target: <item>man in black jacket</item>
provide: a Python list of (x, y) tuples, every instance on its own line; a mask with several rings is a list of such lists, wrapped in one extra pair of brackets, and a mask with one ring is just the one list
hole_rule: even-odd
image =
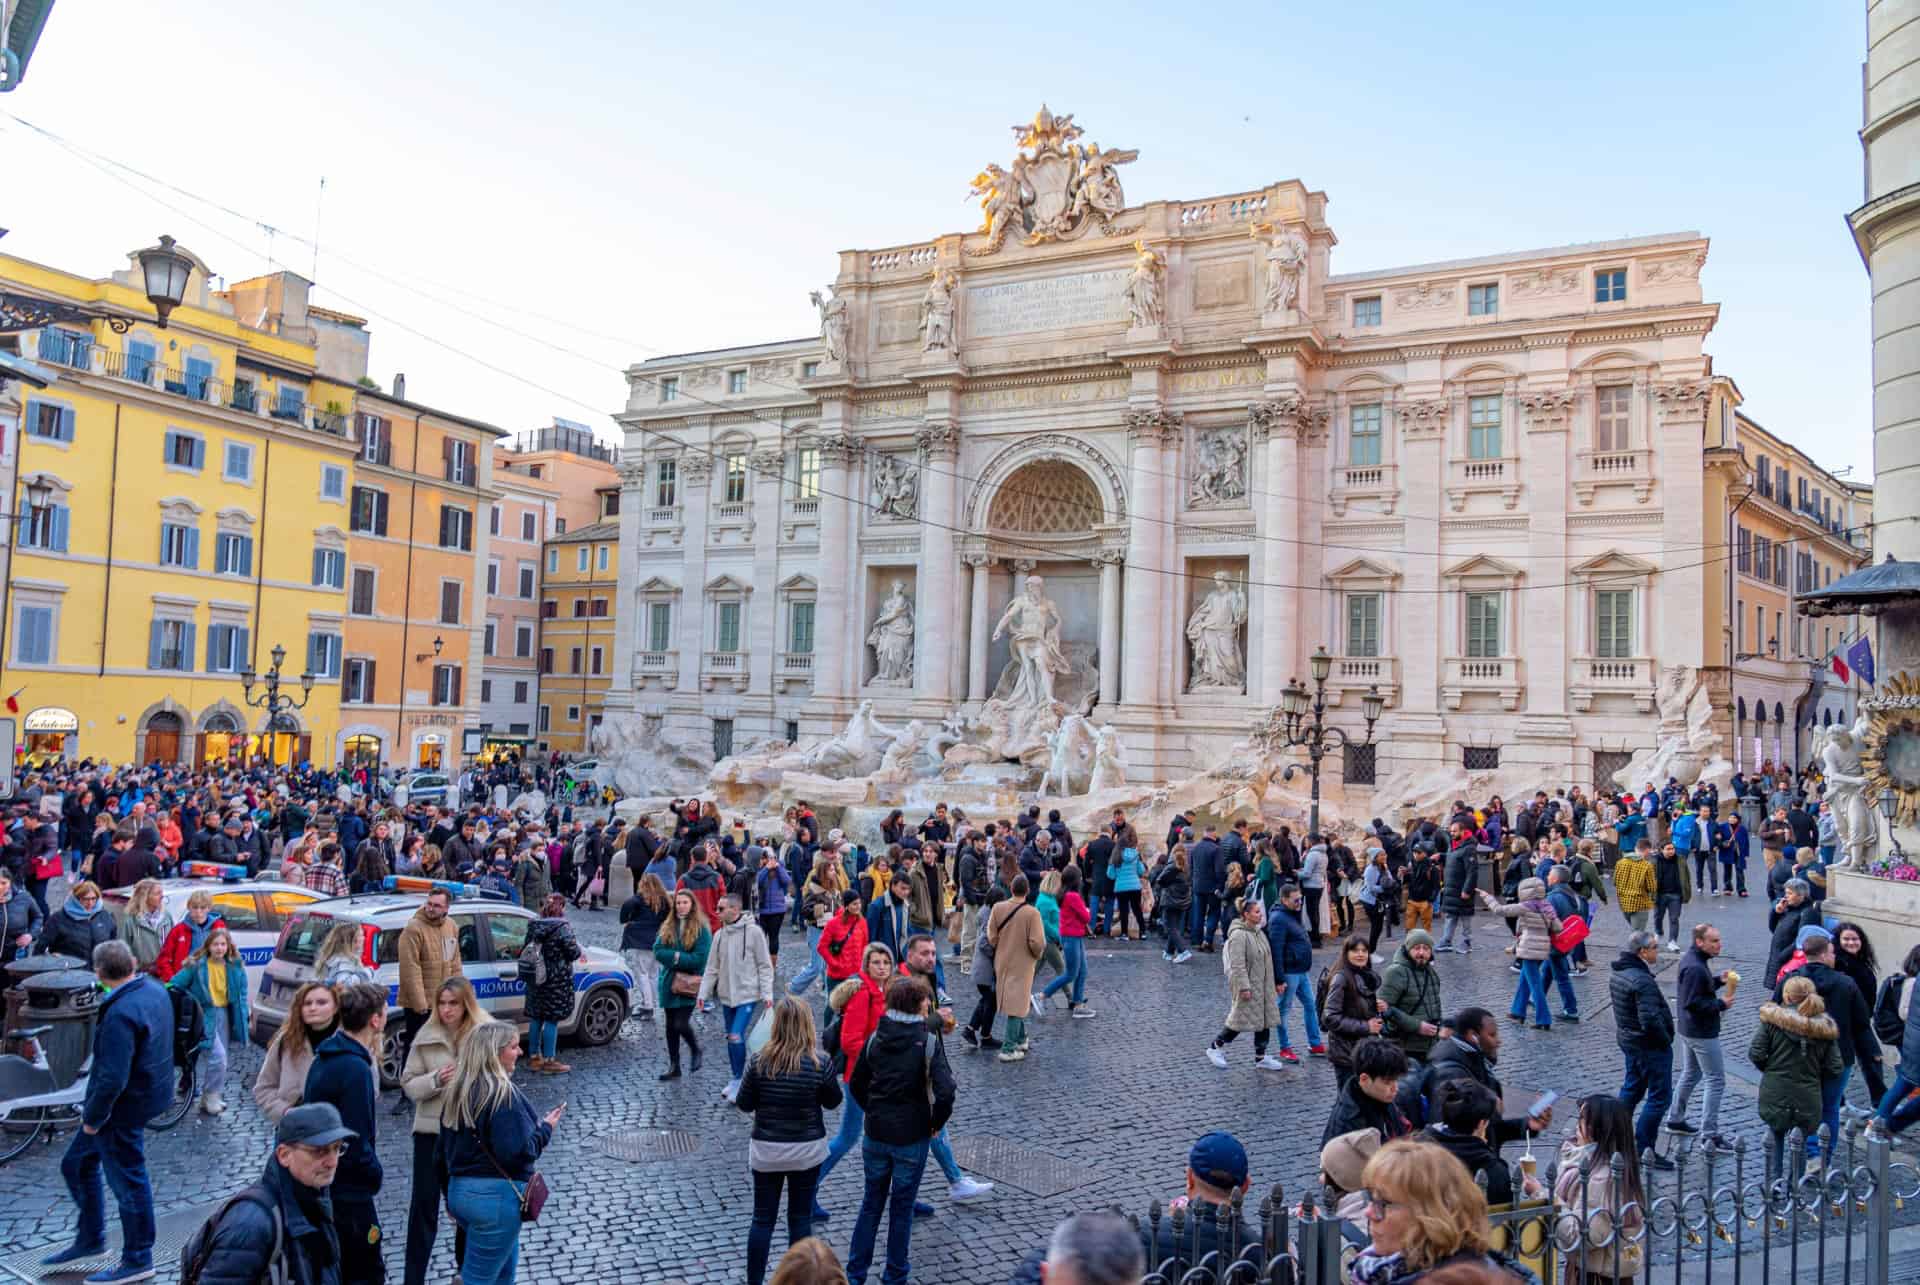
[(1203, 837), (1192, 843), (1189, 853), (1189, 870), (1192, 880), (1194, 909), (1191, 920), (1192, 935), (1196, 944), (1193, 948), (1203, 953), (1213, 953), (1213, 935), (1215, 927), (1228, 928), (1231, 922), (1221, 923), (1221, 896), (1225, 883), (1224, 870), (1216, 827), (1209, 823), (1205, 828)]
[(386, 1278), (382, 1247), (382, 1233), (375, 1204), (384, 1177), (376, 1148), (375, 1125), (377, 1074), (373, 1055), (382, 1042), (386, 1010), (386, 992), (371, 983), (357, 983), (339, 989), (339, 1028), (318, 1046), (304, 1088), (304, 1102), (332, 1104), (356, 1137), (341, 1157), (331, 1195), (341, 1251), (343, 1280), (355, 1282), (384, 1282)]
[(884, 1282), (906, 1282), (910, 1272), (909, 1249), (915, 1202), (928, 1157), (932, 1137), (944, 1127), (954, 1108), (956, 1086), (940, 1037), (926, 1017), (934, 999), (920, 978), (897, 975), (887, 987), (885, 1013), (860, 1055), (848, 1089), (866, 1112), (863, 1143), (865, 1192), (855, 1224), (846, 1268), (850, 1281), (864, 1284), (872, 1261), (882, 1208), (888, 1208), (888, 1239)]
[[(1710, 969), (1710, 962), (1722, 952), (1721, 933), (1712, 924), (1699, 924), (1692, 929), (1692, 944), (1680, 961), (1677, 984), (1679, 1036), (1685, 1049), (1686, 1065), (1676, 1092), (1667, 1127), (1670, 1133), (1688, 1135), (1703, 1132), (1705, 1146), (1722, 1151), (1733, 1151), (1731, 1142), (1719, 1133), (1719, 1111), (1725, 1087), (1724, 1060), (1719, 1038), (1723, 1013), (1732, 1006), (1735, 981), (1723, 975), (1724, 995), (1720, 991)], [(1704, 1079), (1705, 1085), (1704, 1125), (1698, 1129), (1685, 1119), (1693, 1091)]]
[[(1505, 1110), (1503, 1086), (1493, 1072), (1501, 1044), (1501, 1033), (1495, 1016), (1483, 1008), (1471, 1007), (1462, 1010), (1453, 1018), (1451, 1034), (1435, 1042), (1426, 1066), (1417, 1074), (1402, 1079), (1395, 1103), (1410, 1121), (1418, 1125), (1435, 1118), (1434, 1107), (1440, 1087), (1450, 1080), (1469, 1077), (1490, 1091)], [(1490, 1127), (1490, 1140), (1497, 1146), (1524, 1139), (1529, 1133), (1538, 1134), (1550, 1126), (1554, 1115), (1550, 1107), (1539, 1116), (1516, 1115), (1497, 1118)]]
[(288, 1110), (277, 1127), (276, 1144), (261, 1181), (242, 1190), (223, 1211), (211, 1231), (200, 1273), (201, 1280), (250, 1282), (283, 1279), (291, 1285), (341, 1285), (341, 1256), (328, 1189), (335, 1177), (343, 1149), (351, 1145), (356, 1135), (344, 1126), (335, 1107), (325, 1103), (308, 1103)]
[(1085, 861), (1090, 877), (1092, 894), (1090, 934), (1096, 938), (1105, 936), (1115, 899), (1113, 879), (1108, 870), (1114, 847), (1113, 831), (1102, 827), (1088, 842), (1085, 852)]
[(1774, 983), (1796, 949), (1800, 932), (1806, 927), (1821, 927), (1823, 920), (1818, 904), (1812, 900), (1810, 885), (1802, 878), (1790, 878), (1785, 883), (1783, 892), (1770, 911), (1772, 933), (1765, 977), (1766, 983)]
[[(1834, 1144), (1839, 1138), (1839, 1109), (1857, 1062), (1868, 1080), (1869, 1096), (1876, 1101), (1886, 1092), (1879, 1070), (1881, 1048), (1872, 1026), (1870, 1010), (1856, 983), (1834, 967), (1833, 939), (1822, 930), (1808, 932), (1802, 948), (1808, 963), (1797, 973), (1810, 979), (1827, 1007), (1827, 1016), (1836, 1024), (1843, 1069), (1839, 1078), (1822, 1082), (1822, 1121), (1828, 1132), (1827, 1160), (1831, 1162)], [(1816, 1152), (1817, 1136), (1807, 1138), (1809, 1158)], [(1773, 995), (1773, 1003), (1781, 1004), (1784, 979)]]
[(1382, 1144), (1411, 1133), (1412, 1125), (1394, 1102), (1400, 1079), (1407, 1074), (1410, 1065), (1403, 1051), (1389, 1040), (1373, 1036), (1355, 1044), (1353, 1055), (1354, 1078), (1338, 1093), (1323, 1134), (1322, 1147), (1335, 1138), (1362, 1128), (1372, 1128), (1379, 1131)]
[[(1653, 1150), (1660, 1124), (1672, 1098), (1672, 1045), (1675, 1029), (1672, 1011), (1650, 968), (1659, 959), (1659, 940), (1655, 934), (1643, 930), (1631, 933), (1620, 956), (1613, 962), (1609, 986), (1616, 1027), (1616, 1038), (1626, 1065), (1620, 1099), (1629, 1110), (1644, 1103), (1635, 1123), (1635, 1146), (1644, 1154)], [(1656, 1153), (1650, 1158), (1653, 1169), (1672, 1170), (1675, 1162)]]
[[(1486, 1176), (1485, 1194), (1489, 1206), (1509, 1205), (1515, 1200), (1510, 1169), (1491, 1140), (1500, 1108), (1493, 1094), (1483, 1085), (1462, 1077), (1447, 1082), (1438, 1090), (1433, 1121), (1417, 1135), (1417, 1140), (1438, 1146), (1460, 1161), (1470, 1178), (1483, 1172)], [(1537, 1195), (1538, 1180), (1528, 1176), (1528, 1196)]]

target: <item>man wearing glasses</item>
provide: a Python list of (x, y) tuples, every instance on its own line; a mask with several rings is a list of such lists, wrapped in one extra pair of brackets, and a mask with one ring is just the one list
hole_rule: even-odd
[[(290, 1280), (328, 1285), (342, 1280), (339, 1251), (328, 1190), (335, 1176), (342, 1150), (356, 1135), (344, 1126), (336, 1108), (328, 1103), (311, 1103), (288, 1110), (279, 1123), (274, 1153), (261, 1180), (239, 1192), (190, 1242), (187, 1253), (204, 1255), (200, 1279), (245, 1281)], [(276, 1219), (285, 1233), (276, 1235)]]

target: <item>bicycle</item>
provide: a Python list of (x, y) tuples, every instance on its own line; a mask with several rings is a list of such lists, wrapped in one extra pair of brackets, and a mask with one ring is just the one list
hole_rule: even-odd
[[(72, 1084), (59, 1086), (38, 1038), (53, 1029), (50, 1024), (9, 1030), (4, 1034), (7, 1045), (25, 1051), (0, 1053), (0, 1165), (18, 1157), (44, 1135), (50, 1143), (52, 1130), (78, 1124), (93, 1061), (89, 1052)], [(173, 1100), (147, 1121), (147, 1128), (158, 1133), (172, 1129), (189, 1115), (197, 1099), (199, 1047), (182, 1048), (182, 1041), (176, 1040), (174, 1051)]]

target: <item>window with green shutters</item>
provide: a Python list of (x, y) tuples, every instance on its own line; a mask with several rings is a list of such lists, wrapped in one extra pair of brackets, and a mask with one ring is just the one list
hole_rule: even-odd
[(217, 623), (210, 625), (206, 659), (206, 671), (210, 673), (236, 673), (246, 668), (250, 631), (244, 626)]
[(53, 658), (54, 608), (46, 605), (22, 604), (16, 613), (15, 664), (40, 665), (52, 664)]
[(1633, 595), (1631, 590), (1601, 590), (1594, 593), (1594, 605), (1596, 628), (1594, 656), (1602, 658), (1627, 658), (1633, 656), (1632, 602)]
[(1347, 595), (1347, 640), (1346, 655), (1350, 657), (1377, 657), (1380, 653), (1380, 625), (1381, 595), (1377, 593), (1356, 593)]
[(1468, 593), (1466, 597), (1466, 656), (1470, 658), (1493, 658), (1501, 656), (1500, 597), (1499, 593)]
[(740, 626), (741, 604), (734, 602), (718, 603), (717, 639), (716, 651), (724, 653), (734, 653), (740, 650)]
[(797, 654), (812, 654), (814, 647), (815, 602), (805, 601), (792, 603), (790, 609), (790, 651)]
[(1376, 403), (1351, 407), (1350, 414), (1349, 463), (1353, 467), (1378, 466), (1381, 462), (1382, 406)]
[(1501, 457), (1502, 441), (1502, 397), (1496, 394), (1470, 397), (1469, 402), (1469, 457), (1475, 459), (1496, 459)]
[(654, 652), (663, 652), (671, 649), (671, 604), (664, 602), (648, 603), (648, 650)]

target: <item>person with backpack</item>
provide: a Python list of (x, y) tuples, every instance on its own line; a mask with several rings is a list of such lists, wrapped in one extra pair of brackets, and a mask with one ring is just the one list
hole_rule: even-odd
[(291, 1108), (278, 1121), (273, 1152), (260, 1179), (232, 1197), (186, 1242), (181, 1255), (181, 1285), (248, 1285), (285, 1282), (289, 1285), (343, 1285), (341, 1254), (329, 1194), (343, 1151), (356, 1137), (330, 1103), (314, 1103)]
[(1165, 911), (1164, 921), (1167, 938), (1163, 959), (1170, 963), (1186, 963), (1193, 957), (1185, 936), (1185, 930), (1193, 897), (1192, 883), (1188, 873), (1188, 853), (1184, 844), (1176, 844), (1150, 878), (1158, 903)]
[(574, 1003), (573, 964), (583, 953), (565, 916), (567, 898), (561, 893), (550, 893), (542, 907), (542, 917), (532, 923), (517, 962), (517, 975), (526, 988), (526, 1012), (530, 1022), (528, 1044), (530, 1070), (550, 1074), (565, 1074), (573, 1069), (556, 1058), (559, 1024), (571, 1016)]
[[(872, 943), (864, 948), (860, 972), (830, 989), (822, 1047), (833, 1058), (843, 1083), (849, 1083), (864, 1049), (886, 1009), (886, 991), (894, 972), (894, 959), (886, 946)], [(839, 1160), (863, 1139), (865, 1113), (861, 1103), (847, 1094), (838, 1133), (832, 1140), (817, 1177), (811, 1218), (814, 1223), (823, 1223), (832, 1216), (819, 1202), (817, 1192)]]

